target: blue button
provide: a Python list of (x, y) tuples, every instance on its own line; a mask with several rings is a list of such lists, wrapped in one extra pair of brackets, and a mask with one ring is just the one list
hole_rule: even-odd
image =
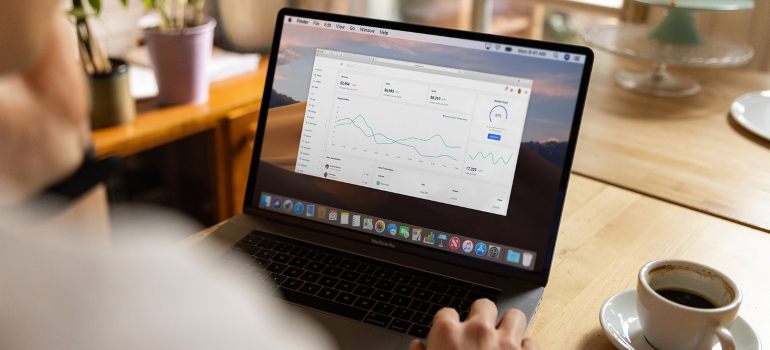
[(501, 139), (501, 135), (497, 134), (489, 133), (487, 136), (488, 139), (491, 140), (500, 141)]
[(520, 262), (521, 254), (518, 252), (510, 250), (508, 250), (506, 258), (507, 261), (509, 262), (518, 264)]
[(480, 242), (476, 244), (475, 249), (475, 254), (478, 256), (483, 256), (485, 255), (487, 251), (487, 247), (485, 243), (481, 242)]

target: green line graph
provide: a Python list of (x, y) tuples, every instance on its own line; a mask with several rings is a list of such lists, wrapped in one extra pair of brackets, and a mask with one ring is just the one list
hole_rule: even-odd
[[(415, 141), (428, 142), (434, 139), (439, 139), (445, 148), (452, 149), (458, 149), (462, 146), (457, 146), (449, 145), (441, 134), (435, 134), (426, 138), (422, 138), (413, 136), (395, 139), (374, 130), (363, 115), (358, 115), (354, 118), (342, 118), (337, 120), (335, 126), (336, 127), (351, 125), (358, 129), (367, 137), (372, 139), (375, 143), (380, 145), (395, 144), (412, 148), (419, 156), (430, 158), (438, 158), (445, 157), (453, 160), (457, 160), (456, 158), (448, 154), (427, 154), (414, 145), (406, 143), (408, 141)], [(363, 121), (365, 129), (355, 122), (359, 120)]]
[(476, 160), (480, 157), (485, 160), (490, 159), (493, 165), (497, 165), (500, 163), (507, 165), (511, 162), (513, 156), (512, 152), (507, 158), (495, 156), (493, 152), (487, 152), (486, 154), (481, 152), (477, 152), (476, 154), (472, 155), (468, 155), (471, 160)]

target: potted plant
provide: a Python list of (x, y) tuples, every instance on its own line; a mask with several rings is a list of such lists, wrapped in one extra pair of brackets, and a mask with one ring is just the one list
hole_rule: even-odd
[[(129, 123), (133, 120), (136, 114), (135, 101), (131, 95), (128, 74), (128, 66), (125, 61), (107, 57), (92, 33), (87, 20), (88, 16), (100, 14), (101, 6), (101, 0), (88, 0), (91, 13), (84, 5), (82, 0), (73, 0), (70, 14), (73, 18), (77, 37), (80, 60), (85, 71), (88, 75), (92, 101), (91, 122), (93, 129)], [(124, 7), (127, 5), (127, 0), (120, 0)]]
[(214, 29), (217, 22), (212, 18), (203, 14), (205, 0), (145, 0), (146, 7), (153, 9), (159, 13), (161, 21), (158, 27), (149, 28), (144, 30), (144, 35), (158, 86), (158, 99), (161, 104), (168, 105), (191, 103), (201, 103), (208, 100), (209, 79), (206, 68), (212, 52)]

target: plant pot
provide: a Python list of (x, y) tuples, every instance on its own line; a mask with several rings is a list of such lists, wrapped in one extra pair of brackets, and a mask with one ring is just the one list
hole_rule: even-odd
[(92, 104), (91, 121), (92, 129), (96, 129), (130, 123), (135, 118), (136, 112), (135, 99), (131, 96), (130, 89), (128, 67), (125, 61), (117, 59), (110, 59), (113, 68), (111, 73), (89, 75), (89, 80)]
[(144, 29), (144, 36), (147, 42), (150, 57), (158, 87), (158, 102), (163, 105), (171, 105), (191, 103), (202, 103), (208, 101), (209, 89), (209, 80), (207, 72), (207, 66), (212, 53), (214, 29), (216, 25), (216, 21), (210, 17), (206, 16), (202, 25), (187, 28), (163, 30), (156, 28)]

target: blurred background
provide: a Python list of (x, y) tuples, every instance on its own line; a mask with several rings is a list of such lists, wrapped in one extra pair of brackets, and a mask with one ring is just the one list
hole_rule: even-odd
[[(658, 23), (665, 14), (663, 8), (646, 6), (630, 0), (324, 0), (207, 0), (205, 12), (219, 21), (215, 33), (215, 46), (232, 52), (261, 54), (263, 58), (268, 53), (277, 11), (285, 6), (443, 27), (485, 32), (506, 36), (579, 44), (583, 44), (581, 33), (591, 26), (602, 23)], [(227, 157), (227, 196), (222, 195), (220, 163), (212, 154), (212, 139), (219, 137), (216, 131), (201, 132), (129, 154), (121, 161), (120, 169), (107, 182), (110, 203), (151, 203), (181, 210), (205, 225), (213, 224), (240, 211), (250, 157), (249, 133), (254, 134), (257, 111), (251, 107), (237, 116), (248, 116), (248, 122), (232, 124), (230, 133), (246, 133), (245, 139), (236, 137), (240, 148)], [(757, 0), (753, 10), (720, 12), (700, 11), (695, 13), (697, 28), (705, 35), (722, 37), (754, 47), (754, 58), (743, 68), (765, 70), (770, 68), (770, 2)], [(95, 37), (110, 57), (126, 57), (141, 43), (142, 27), (152, 22), (142, 0), (129, 0), (126, 8), (116, 1), (103, 1), (101, 14), (88, 19)], [(140, 117), (143, 112), (155, 110), (155, 104), (139, 100), (137, 104)]]

